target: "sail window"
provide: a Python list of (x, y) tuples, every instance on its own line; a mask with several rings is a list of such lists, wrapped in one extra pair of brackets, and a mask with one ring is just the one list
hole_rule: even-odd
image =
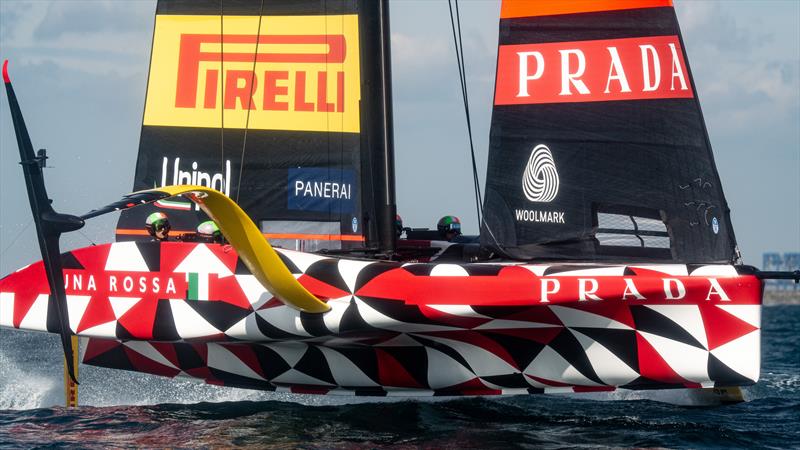
[(284, 248), (299, 251), (314, 252), (324, 250), (341, 249), (342, 232), (340, 223), (331, 221), (303, 221), (281, 220), (263, 220), (261, 224), (261, 230), (274, 247)]
[(667, 226), (662, 219), (659, 211), (645, 208), (630, 207), (616, 205), (612, 206), (598, 206), (595, 210), (595, 238), (598, 248), (598, 252), (612, 255), (615, 254), (635, 256), (639, 254), (643, 256), (671, 258), (671, 241)]

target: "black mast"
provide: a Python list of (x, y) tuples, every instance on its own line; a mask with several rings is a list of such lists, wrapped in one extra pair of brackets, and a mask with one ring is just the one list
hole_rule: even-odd
[(364, 87), (367, 129), (366, 133), (368, 142), (374, 204), (376, 213), (377, 242), (380, 253), (391, 255), (394, 251), (396, 242), (395, 221), (396, 212), (394, 162), (390, 39), (388, 0), (362, 2), (361, 18), (363, 55)]

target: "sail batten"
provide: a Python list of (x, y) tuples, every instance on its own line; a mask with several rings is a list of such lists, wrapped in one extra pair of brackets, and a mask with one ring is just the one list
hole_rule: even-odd
[[(670, 2), (644, 0), (612, 2), (522, 2), (505, 0), (501, 14), (498, 57), (482, 244), (507, 257), (524, 259), (543, 258), (701, 262), (732, 262), (736, 257), (734, 236), (676, 17)], [(657, 223), (657, 236), (636, 229), (639, 223)], [(601, 223), (613, 216), (625, 223), (609, 228)]]

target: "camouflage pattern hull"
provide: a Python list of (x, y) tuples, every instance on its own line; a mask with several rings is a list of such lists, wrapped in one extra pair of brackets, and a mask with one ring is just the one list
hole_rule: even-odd
[[(761, 281), (730, 266), (450, 263), (404, 263), (336, 258), (278, 249), (281, 259), (305, 288), (332, 307), (327, 313), (303, 313), (281, 303), (257, 282), (230, 247), (193, 243), (122, 242), (78, 249), (62, 255), (71, 331), (87, 340), (81, 361), (87, 364), (173, 377), (195, 377), (212, 384), (268, 390), (355, 395), (467, 395), (604, 391), (618, 389), (700, 388), (754, 384), (759, 377)], [(0, 327), (59, 332), (41, 261), (0, 279)]]

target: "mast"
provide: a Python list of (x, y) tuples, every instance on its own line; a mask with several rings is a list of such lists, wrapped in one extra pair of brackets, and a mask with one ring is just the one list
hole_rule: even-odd
[[(367, 58), (364, 65), (365, 92), (367, 101), (366, 110), (367, 130), (372, 172), (374, 203), (376, 207), (377, 237), (379, 252), (390, 255), (395, 250), (396, 238), (394, 225), (396, 213), (393, 134), (389, 9), (388, 0), (362, 2), (363, 51)], [(369, 55), (375, 55), (376, 61), (369, 61)]]
[(379, 225), (380, 233), (380, 249), (387, 253), (394, 252), (396, 241), (395, 223), (397, 211), (395, 197), (394, 151), (392, 104), (391, 67), (389, 13), (389, 4), (388, 0), (379, 1), (381, 33), (381, 75), (380, 79), (382, 87), (383, 137), (383, 159), (382, 163), (384, 185), (383, 200)]

